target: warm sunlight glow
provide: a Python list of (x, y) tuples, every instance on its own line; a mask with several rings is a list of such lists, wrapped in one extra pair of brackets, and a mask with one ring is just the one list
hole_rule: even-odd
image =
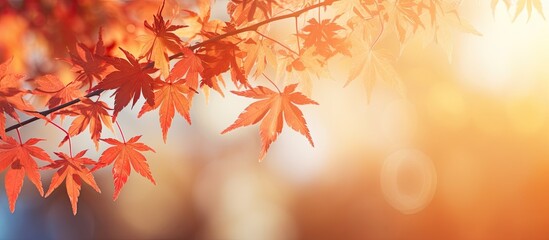
[(0, 0), (0, 239), (62, 239), (325, 240), (484, 240), (549, 239), (549, 0), (50, 0)]

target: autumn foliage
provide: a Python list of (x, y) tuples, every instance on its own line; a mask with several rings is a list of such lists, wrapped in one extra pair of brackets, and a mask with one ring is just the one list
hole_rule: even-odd
[[(155, 183), (146, 158), (154, 150), (142, 142), (141, 135), (125, 139), (117, 118), (121, 112), (144, 101), (136, 118), (157, 110), (164, 141), (168, 141), (168, 133), (176, 113), (191, 124), (190, 111), (196, 94), (215, 94), (226, 95), (229, 81), (234, 85), (233, 95), (255, 99), (221, 134), (246, 126), (258, 124), (262, 145), (258, 159), (264, 159), (271, 145), (282, 132), (284, 124), (303, 135), (314, 146), (301, 106), (320, 104), (314, 101), (313, 81), (328, 76), (327, 66), (343, 59), (354, 59), (348, 75), (341, 80), (343, 85), (360, 85), (354, 81), (363, 81), (368, 98), (375, 84), (382, 82), (402, 93), (403, 87), (393, 65), (399, 54), (386, 51), (382, 46), (384, 41), (396, 40), (402, 49), (413, 36), (421, 35), (426, 43), (438, 43), (451, 56), (451, 34), (456, 30), (476, 34), (480, 34), (458, 15), (458, 1), (436, 0), (317, 0), (295, 1), (273, 0), (230, 0), (227, 6), (228, 21), (214, 19), (211, 0), (197, 0), (191, 3), (170, 1), (150, 3), (105, 1), (95, 4), (84, 1), (60, 1), (55, 8), (49, 8), (48, 1), (28, 1), (16, 6), (0, 2), (0, 21), (4, 24), (20, 24), (24, 30), (34, 32), (49, 51), (43, 54), (51, 68), (38, 68), (27, 61), (25, 48), (14, 39), (4, 38), (0, 40), (0, 134), (0, 171), (5, 171), (5, 187), (12, 213), (26, 176), (44, 197), (40, 172), (55, 170), (46, 197), (64, 182), (75, 215), (81, 187), (84, 183), (101, 192), (92, 174), (105, 167), (112, 167), (115, 188), (113, 199), (118, 197), (132, 170)], [(23, 136), (18, 129), (37, 120), (58, 128), (66, 135), (60, 142), (60, 152), (47, 152), (39, 146), (41, 139)], [(97, 150), (102, 143), (108, 146), (99, 159), (88, 159), (85, 148), (73, 155), (71, 138), (88, 131), (91, 136), (90, 144)], [(516, 18), (525, 8), (530, 16), (533, 8), (542, 15), (541, 0), (520, 0), (514, 9)], [(285, 20), (290, 31), (283, 35), (273, 30), (271, 24)], [(102, 138), (105, 128), (120, 132), (120, 139)], [(107, 15), (104, 19), (93, 17), (91, 13), (99, 8)], [(510, 0), (492, 0), (494, 9), (502, 1), (510, 8)], [(61, 126), (63, 121), (71, 122), (67, 130)], [(9, 120), (15, 124), (7, 127)]]

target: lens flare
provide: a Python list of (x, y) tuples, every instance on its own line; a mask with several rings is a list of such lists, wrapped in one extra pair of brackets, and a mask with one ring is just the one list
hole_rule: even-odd
[(381, 171), (381, 187), (386, 201), (394, 208), (404, 214), (413, 214), (419, 212), (429, 205), (434, 195), (436, 189), (437, 179), (435, 167), (430, 159), (418, 150), (412, 149), (403, 149), (395, 152), (386, 159)]

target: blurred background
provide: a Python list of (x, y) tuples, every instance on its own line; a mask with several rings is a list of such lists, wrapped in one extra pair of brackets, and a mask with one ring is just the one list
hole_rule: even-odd
[[(493, 14), (488, 1), (469, 0), (461, 3), (460, 12), (482, 35), (454, 34), (454, 52), (449, 58), (444, 49), (435, 45), (424, 46), (422, 41), (413, 39), (407, 45), (395, 65), (406, 89), (404, 96), (382, 83), (376, 84), (369, 102), (361, 82), (357, 81), (344, 88), (345, 63), (330, 68), (331, 78), (315, 81), (312, 98), (321, 104), (301, 107), (316, 145), (313, 149), (304, 137), (287, 127), (272, 146), (265, 160), (257, 163), (260, 144), (257, 126), (242, 128), (224, 135), (219, 135), (252, 100), (229, 94), (223, 97), (213, 93), (207, 103), (202, 93), (195, 98), (191, 114), (193, 123), (190, 127), (181, 117), (175, 116), (166, 145), (162, 140), (156, 110), (136, 120), (136, 111), (125, 110), (119, 116), (126, 136), (143, 135), (143, 141), (157, 151), (146, 155), (157, 183), (156, 187), (134, 172), (116, 202), (112, 201), (113, 184), (110, 169), (102, 169), (95, 175), (103, 194), (98, 194), (87, 186), (83, 186), (76, 217), (72, 215), (69, 201), (63, 186), (43, 200), (26, 179), (15, 213), (10, 214), (4, 190), (0, 191), (0, 239), (330, 239), (546, 239), (549, 234), (549, 79), (549, 23), (538, 14), (522, 15), (512, 22), (513, 17), (502, 3)], [(74, 42), (71, 36), (91, 44), (97, 36), (97, 28), (106, 24), (105, 41), (130, 42), (136, 29), (134, 23), (119, 23), (115, 14), (133, 14), (138, 19), (151, 19), (159, 5), (157, 1), (144, 1), (134, 6), (132, 1), (127, 1), (126, 13), (116, 8), (117, 1), (78, 1), (77, 14), (64, 9), (48, 12), (8, 7), (20, 1), (0, 2), (0, 59), (19, 54), (30, 59), (57, 55), (44, 41), (61, 41), (51, 46)], [(55, 128), (36, 123), (22, 129), (22, 136), (48, 138), (41, 146), (48, 151), (57, 151), (57, 143), (64, 137)], [(75, 138), (75, 151), (93, 147), (88, 135)], [(14, 67), (39, 72), (48, 68), (14, 60)], [(216, 1), (214, 12), (223, 18), (226, 2)], [(69, 18), (58, 23), (44, 22), (48, 14)], [(53, 171), (44, 171), (42, 179), (47, 187)], [(87, 156), (97, 160), (100, 153), (91, 149)], [(77, 33), (64, 38), (59, 30)], [(121, 25), (126, 34), (117, 34)], [(71, 22), (74, 26), (56, 25)], [(104, 137), (115, 136), (107, 131)], [(76, 6), (66, 3), (66, 9)]]

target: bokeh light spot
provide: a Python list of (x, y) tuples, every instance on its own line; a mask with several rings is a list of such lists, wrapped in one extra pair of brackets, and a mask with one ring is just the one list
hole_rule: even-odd
[(429, 158), (419, 151), (412, 149), (399, 150), (392, 154), (386, 159), (381, 171), (381, 187), (386, 201), (397, 210), (404, 214), (413, 214), (419, 212), (427, 206), (431, 201), (435, 193), (437, 181), (436, 171), (432, 162)]

